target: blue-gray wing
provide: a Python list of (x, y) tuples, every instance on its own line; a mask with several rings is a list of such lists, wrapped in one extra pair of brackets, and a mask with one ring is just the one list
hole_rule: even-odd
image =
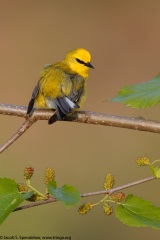
[(30, 114), (32, 110), (34, 105), (35, 99), (37, 96), (39, 92), (39, 82), (38, 82), (34, 89), (30, 100), (28, 106), (27, 110), (27, 114)]

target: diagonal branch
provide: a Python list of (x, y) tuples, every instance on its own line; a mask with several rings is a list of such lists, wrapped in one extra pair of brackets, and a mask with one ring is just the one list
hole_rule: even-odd
[[(88, 111), (78, 111), (78, 112), (67, 118), (66, 121), (71, 121), (81, 123), (93, 124), (107, 126), (108, 126), (131, 129), (136, 130), (149, 132), (156, 133), (160, 133), (160, 122), (146, 119), (140, 117), (138, 118), (131, 118), (123, 116), (119, 116), (113, 115), (94, 112)], [(7, 147), (8, 147), (24, 133), (32, 124), (38, 120), (48, 120), (53, 114), (54, 110), (42, 109), (34, 109), (34, 111), (30, 118), (26, 115), (27, 108), (22, 106), (4, 104), (0, 104), (0, 114), (21, 117), (23, 117), (27, 119), (16, 133), (5, 143), (0, 147), (0, 152), (4, 151)]]
[[(81, 194), (81, 197), (87, 197), (100, 195), (109, 194), (113, 194), (115, 192), (128, 188), (144, 183), (149, 181), (157, 179), (153, 176), (143, 179), (130, 183), (108, 190), (105, 190), (94, 192), (87, 193)], [(38, 206), (54, 202), (55, 202), (59, 201), (55, 199), (56, 198), (50, 197), (50, 199), (36, 202), (19, 207), (14, 210), (15, 211), (17, 211), (27, 209), (29, 208)]]
[(34, 122), (29, 120), (28, 118), (17, 131), (17, 132), (4, 143), (0, 146), (0, 153), (1, 153), (6, 149), (18, 139), (30, 126), (31, 128), (31, 126)]

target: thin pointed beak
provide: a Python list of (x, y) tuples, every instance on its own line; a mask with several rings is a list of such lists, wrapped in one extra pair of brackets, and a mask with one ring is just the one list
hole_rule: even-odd
[(93, 65), (89, 62), (88, 61), (85, 65), (90, 68), (94, 69)]

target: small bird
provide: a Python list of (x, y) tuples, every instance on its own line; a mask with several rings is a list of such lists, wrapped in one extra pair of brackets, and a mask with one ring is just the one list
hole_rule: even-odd
[(58, 120), (64, 120), (67, 115), (71, 114), (81, 107), (86, 97), (86, 81), (88, 77), (88, 72), (89, 68), (95, 68), (90, 64), (91, 57), (90, 53), (86, 50), (82, 48), (77, 48), (67, 53), (64, 60), (60, 62), (53, 64), (49, 64), (44, 67), (40, 75), (40, 79), (34, 89), (32, 95), (31, 99), (28, 105), (27, 114), (30, 114), (35, 103), (38, 107), (45, 108), (55, 109), (56, 111), (54, 115), (48, 120), (48, 124), (52, 124)]

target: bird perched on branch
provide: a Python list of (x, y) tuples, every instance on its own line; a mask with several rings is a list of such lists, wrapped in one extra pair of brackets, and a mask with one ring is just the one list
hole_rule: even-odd
[(27, 110), (27, 114), (30, 114), (35, 103), (38, 107), (45, 108), (56, 109), (55, 113), (48, 121), (49, 125), (59, 120), (63, 120), (68, 115), (73, 113), (77, 109), (81, 107), (86, 97), (86, 81), (88, 77), (88, 72), (89, 68), (94, 68), (90, 62), (91, 58), (90, 53), (86, 50), (82, 48), (78, 48), (67, 53), (65, 59), (61, 62), (45, 66), (41, 72), (41, 76), (39, 81), (35, 87), (30, 101)]

